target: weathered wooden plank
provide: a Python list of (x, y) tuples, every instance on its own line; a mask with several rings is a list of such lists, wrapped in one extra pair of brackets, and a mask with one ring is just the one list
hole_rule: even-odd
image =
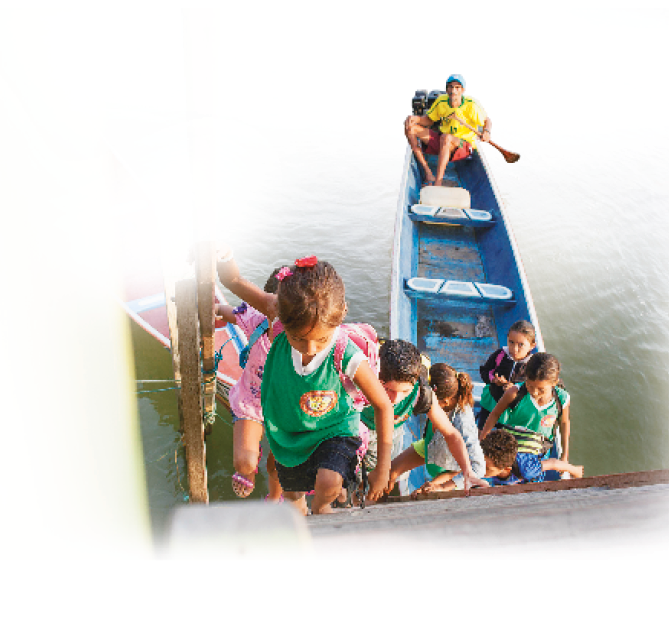
[[(616, 474), (573, 479), (522, 484), (473, 489), (472, 494), (481, 495), (495, 495), (560, 491), (585, 488), (600, 488), (617, 489), (659, 484), (669, 484), (669, 470), (655, 470), (650, 471)], [(414, 498), (408, 496), (387, 496), (378, 503), (395, 503), (411, 501), (436, 500), (460, 498), (466, 496), (463, 490), (436, 492)]]
[(183, 436), (189, 480), (189, 494), (191, 502), (208, 503), (207, 478), (201, 386), (200, 344), (197, 305), (197, 289), (195, 277), (177, 280), (175, 291), (178, 334), (178, 343), (181, 371), (181, 394), (184, 431)]

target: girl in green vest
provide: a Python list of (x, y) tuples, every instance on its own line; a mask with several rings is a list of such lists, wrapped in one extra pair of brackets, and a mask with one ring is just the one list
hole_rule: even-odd
[[(313, 257), (298, 259), (292, 267), (282, 267), (276, 276), (279, 281), (278, 294), (269, 294), (241, 276), (231, 249), (224, 245), (218, 252), (217, 270), (221, 281), (225, 287), (267, 317), (270, 322), (269, 336), (273, 339), (263, 370), (261, 389), (261, 402), (266, 434), (285, 499), (295, 504), (303, 514), (307, 514), (305, 493), (315, 491), (311, 509), (314, 514), (331, 512), (330, 504), (341, 492), (342, 487), (353, 481), (358, 460), (356, 452), (361, 443), (359, 436), (360, 414), (342, 383), (334, 361), (334, 352), (338, 336), (345, 333), (339, 326), (346, 315), (344, 284), (332, 266)], [(393, 412), (391, 403), (365, 356), (348, 337), (340, 367), (364, 394), (375, 411), (379, 445), (377, 469), (369, 475), (369, 497), (377, 500), (388, 484), (391, 455)], [(275, 335), (273, 331), (278, 317), (284, 331)]]
[[(530, 481), (541, 481), (543, 472), (550, 470), (573, 473), (574, 467), (568, 463), (570, 427), (570, 397), (568, 392), (560, 386), (560, 363), (553, 355), (541, 352), (532, 356), (526, 366), (526, 381), (521, 385), (508, 388), (489, 416), (480, 434), (482, 441), (496, 425), (503, 427), (514, 435), (518, 443), (517, 461), (524, 478)], [(543, 457), (553, 443), (556, 423), (559, 423), (562, 449), (561, 458), (542, 462)]]
[[(267, 438), (276, 462), (276, 467), (285, 498), (307, 515), (306, 494), (313, 489), (312, 514), (332, 513), (331, 504), (346, 486), (355, 481), (356, 452), (362, 442), (359, 436), (360, 414), (342, 383), (335, 364), (334, 352), (338, 335), (346, 333), (340, 328), (347, 311), (343, 282), (332, 266), (313, 257), (298, 259), (292, 267), (285, 267), (276, 275), (280, 281), (277, 296), (278, 316), (285, 330), (274, 339), (266, 360), (261, 387), (261, 399)], [(362, 351), (348, 338), (341, 365), (342, 370), (364, 394), (374, 410), (379, 443), (377, 468), (369, 475), (369, 499), (378, 499), (388, 484), (392, 441), (393, 410), (389, 399)]]

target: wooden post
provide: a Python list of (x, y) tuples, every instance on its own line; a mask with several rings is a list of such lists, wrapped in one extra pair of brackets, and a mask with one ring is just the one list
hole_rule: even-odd
[(205, 374), (204, 379), (203, 401), (205, 432), (209, 433), (214, 423), (215, 411), (216, 376), (215, 367), (215, 320), (214, 309), (215, 303), (216, 247), (213, 241), (199, 243), (196, 256), (197, 290), (198, 316), (200, 328), (202, 355), (202, 367)]
[(190, 501), (196, 503), (208, 503), (206, 456), (204, 437), (202, 394), (202, 380), (197, 303), (197, 289), (195, 277), (177, 280), (175, 289), (178, 338), (178, 346), (181, 374), (181, 408), (184, 428), (183, 439), (185, 448), (189, 482), (189, 491)]

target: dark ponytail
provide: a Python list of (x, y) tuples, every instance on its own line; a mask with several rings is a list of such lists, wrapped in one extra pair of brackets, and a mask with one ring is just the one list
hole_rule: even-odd
[(466, 373), (462, 372), (458, 372), (450, 366), (442, 363), (432, 365), (430, 369), (430, 383), (438, 399), (442, 401), (456, 396), (457, 406), (461, 407), (474, 405), (473, 396), (473, 383), (470, 376)]

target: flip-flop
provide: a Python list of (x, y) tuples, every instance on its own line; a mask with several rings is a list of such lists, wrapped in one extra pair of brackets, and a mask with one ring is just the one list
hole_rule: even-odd
[[(255, 485), (254, 481), (249, 480), (240, 474), (235, 472), (232, 477), (232, 488), (236, 495), (241, 498), (247, 498), (252, 492)], [(257, 475), (259, 471), (259, 464), (262, 457), (263, 449), (261, 444), (259, 447), (259, 452), (258, 463), (255, 470), (255, 474)]]
[(249, 480), (240, 474), (235, 472), (232, 477), (232, 486), (233, 490), (237, 496), (241, 498), (245, 498), (249, 496), (252, 492), (254, 487), (254, 482)]

